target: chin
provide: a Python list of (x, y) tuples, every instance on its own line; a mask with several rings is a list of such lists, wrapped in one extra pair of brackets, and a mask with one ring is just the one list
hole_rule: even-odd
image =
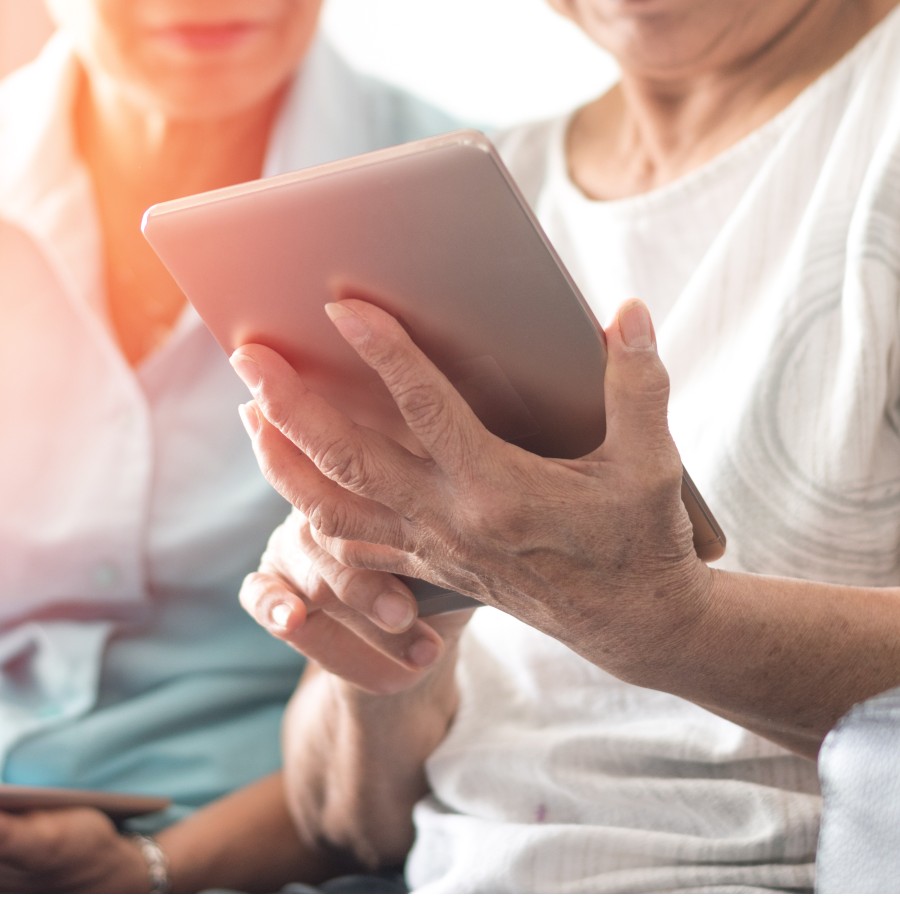
[(261, 79), (248, 79), (242, 73), (229, 72), (225, 77), (215, 77), (208, 73), (202, 73), (195, 77), (177, 76), (163, 81), (159, 79), (139, 92), (142, 103), (147, 109), (160, 113), (172, 120), (206, 122), (238, 116), (256, 107), (261, 107), (276, 100), (293, 77), (293, 71), (286, 73), (280, 72)]

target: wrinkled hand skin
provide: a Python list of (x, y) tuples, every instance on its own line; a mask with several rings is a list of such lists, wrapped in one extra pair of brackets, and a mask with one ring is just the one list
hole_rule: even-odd
[(0, 814), (0, 890), (4, 893), (73, 893), (144, 892), (150, 889), (147, 865), (138, 849), (131, 840), (118, 833), (114, 825), (104, 814), (89, 808)]
[[(347, 571), (373, 570), (414, 576), (445, 585), (505, 611), (561, 641), (621, 677), (635, 681), (703, 614), (710, 595), (710, 571), (693, 552), (691, 525), (680, 499), (682, 464), (667, 427), (668, 377), (657, 355), (650, 317), (638, 300), (626, 303), (607, 332), (608, 362), (604, 388), (608, 431), (600, 448), (578, 460), (544, 459), (503, 441), (486, 431), (459, 395), (389, 314), (360, 300), (330, 304), (327, 311), (345, 339), (385, 383), (424, 453), (415, 455), (383, 435), (357, 425), (309, 390), (289, 365), (271, 349), (253, 344), (237, 349), (231, 361), (255, 397), (241, 410), (261, 469), (273, 486), (298, 510), (309, 529), (300, 544), (317, 547)], [(291, 551), (283, 545), (275, 555), (282, 561)]]

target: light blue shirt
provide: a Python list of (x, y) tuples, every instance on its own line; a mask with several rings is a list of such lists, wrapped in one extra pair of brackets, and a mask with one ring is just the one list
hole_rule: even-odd
[[(105, 314), (100, 238), (89, 180), (74, 151), (69, 125), (77, 73), (72, 53), (62, 38), (55, 38), (36, 62), (0, 84), (0, 134), (17, 138), (0, 141), (0, 375), (6, 425), (0, 433), (0, 774), (7, 783), (131, 791), (172, 797), (171, 809), (144, 826), (160, 826), (280, 766), (279, 729), (282, 710), (302, 669), (301, 657), (266, 634), (241, 609), (236, 598), (243, 575), (255, 569), (269, 533), (286, 514), (286, 504), (262, 479), (235, 410), (247, 393), (194, 312), (188, 308), (166, 342), (134, 370), (121, 356)], [(321, 41), (314, 45), (288, 96), (267, 157), (266, 174), (282, 172), (454, 128), (449, 118), (401, 92), (355, 74)]]

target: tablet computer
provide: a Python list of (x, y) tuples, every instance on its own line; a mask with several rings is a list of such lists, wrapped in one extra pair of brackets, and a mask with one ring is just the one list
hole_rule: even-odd
[[(155, 205), (144, 214), (143, 233), (226, 353), (251, 341), (273, 347), (293, 365), (309, 386), (357, 421), (403, 441), (407, 430), (385, 386), (340, 337), (323, 310), (335, 298), (356, 297), (374, 302), (398, 318), (421, 349), (445, 373), (487, 427), (501, 437), (543, 456), (577, 458), (598, 447), (605, 435), (603, 380), (606, 359), (603, 332), (488, 138), (478, 131), (462, 130), (322, 165)], [(695, 545), (701, 557), (710, 561), (723, 553), (724, 535), (687, 475), (682, 494), (693, 524)], [(423, 615), (474, 602), (448, 591), (410, 580)]]
[(167, 797), (93, 790), (2, 784), (0, 788), (0, 810), (8, 812), (21, 812), (33, 810), (47, 810), (87, 806), (100, 810), (116, 821), (160, 811), (168, 807), (171, 803)]

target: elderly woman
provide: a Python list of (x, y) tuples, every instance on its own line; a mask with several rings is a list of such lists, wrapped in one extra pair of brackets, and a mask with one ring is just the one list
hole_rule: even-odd
[[(140, 234), (141, 213), (152, 202), (380, 147), (448, 128), (445, 117), (406, 96), (356, 75), (315, 34), (322, 0), (56, 0), (49, 5), (60, 29), (38, 60), (0, 84), (0, 379), (6, 420), (0, 445), (0, 771), (3, 781), (169, 795), (174, 803), (164, 816), (138, 824), (156, 830), (172, 867), (166, 876), (157, 849), (125, 838), (92, 809), (0, 817), (0, 891), (133, 891), (168, 886), (186, 891), (212, 885), (265, 889), (299, 874), (313, 875), (284, 840), (287, 818), (277, 777), (196, 816), (187, 813), (279, 768), (278, 731), (282, 710), (300, 671), (301, 659), (265, 638), (237, 604), (238, 587), (287, 507), (261, 477), (233, 411), (244, 389)], [(260, 869), (260, 846), (284, 847)]]
[[(500, 139), (501, 150), (608, 333), (608, 428), (605, 443), (580, 461), (541, 460), (488, 434), (390, 316), (360, 301), (332, 305), (336, 328), (388, 385), (428, 455), (424, 458), (372, 439), (308, 392), (282, 359), (263, 346), (241, 347), (232, 361), (256, 397), (243, 411), (262, 468), (298, 510), (274, 535), (260, 570), (246, 581), (242, 601), (273, 634), (314, 658), (292, 702), (285, 735), (287, 796), (301, 835), (348, 849), (367, 866), (398, 860), (411, 848), (406, 874), (412, 888), (425, 891), (798, 891), (812, 888), (820, 801), (814, 760), (824, 735), (851, 705), (900, 681), (900, 322), (900, 18), (896, 0), (786, 0), (782, 2), (679, 0), (559, 0), (554, 4), (619, 61), (622, 78), (607, 93), (562, 119), (517, 129)], [(679, 489), (683, 459), (725, 529), (730, 547), (717, 569), (697, 559)], [(418, 621), (404, 584), (385, 572), (423, 577), (477, 597), (490, 608)]]

